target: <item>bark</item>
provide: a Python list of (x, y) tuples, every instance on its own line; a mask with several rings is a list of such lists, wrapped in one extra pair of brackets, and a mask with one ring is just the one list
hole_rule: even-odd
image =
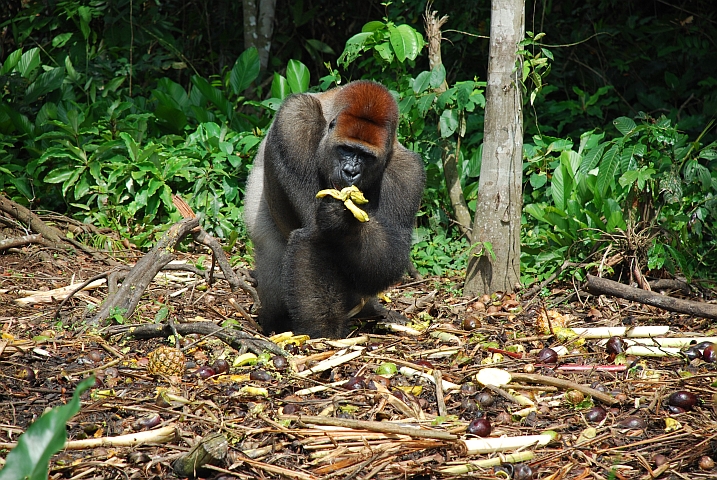
[(588, 275), (587, 280), (587, 288), (591, 293), (599, 295), (602, 294), (614, 296), (664, 309), (670, 311), (688, 314), (695, 316), (717, 319), (717, 305), (679, 299), (670, 297), (657, 293), (636, 288), (603, 278)]
[[(492, 0), (489, 64), (488, 71), (483, 154), (472, 240), (476, 244), (469, 262), (464, 292), (468, 296), (499, 291), (513, 291), (520, 279), (520, 224), (522, 204), (522, 105), (519, 78), (520, 69), (516, 68), (518, 43), (524, 38), (524, 0)], [(491, 243), (495, 258), (482, 249), (485, 241)], [(477, 257), (479, 251), (485, 252)]]
[(49, 242), (56, 248), (62, 250), (72, 250), (72, 248), (63, 243), (64, 234), (56, 228), (46, 224), (35, 214), (25, 207), (1, 195), (0, 196), (0, 211), (4, 212), (19, 221), (27, 224), (31, 230), (42, 235), (43, 238)]
[(261, 68), (266, 69), (267, 67), (273, 32), (273, 27), (275, 15), (276, 0), (243, 0), (244, 34), (244, 48), (256, 47), (258, 52)]
[(111, 316), (113, 309), (119, 309), (125, 318), (129, 318), (137, 306), (143, 293), (160, 270), (171, 261), (175, 259), (174, 248), (190, 231), (199, 225), (199, 219), (193, 218), (184, 220), (172, 226), (158, 242), (156, 246), (139, 260), (123, 281), (121, 287), (104, 301), (99, 311), (88, 323), (92, 325), (99, 325)]
[[(462, 234), (467, 236), (470, 242), (471, 224), (471, 217), (462, 190), (457, 165), (457, 160), (460, 150), (460, 135), (455, 147), (447, 138), (442, 141), (442, 164), (446, 185), (456, 222)], [(438, 17), (436, 11), (431, 11), (431, 4), (429, 1), (424, 14), (424, 20), (429, 49), (429, 65), (430, 71), (442, 64), (441, 47), (442, 36), (441, 31), (442, 26), (447, 22), (449, 16)], [(437, 95), (447, 90), (447, 83), (445, 80), (436, 90)]]

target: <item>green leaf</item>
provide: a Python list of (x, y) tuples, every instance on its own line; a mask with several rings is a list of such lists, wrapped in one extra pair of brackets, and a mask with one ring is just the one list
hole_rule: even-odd
[(281, 100), (285, 99), (291, 92), (287, 79), (278, 73), (275, 72), (271, 88), (272, 96), (274, 98)]
[(90, 377), (79, 383), (71, 400), (65, 405), (54, 408), (40, 417), (19, 437), (17, 446), (7, 455), (5, 465), (0, 472), (0, 480), (17, 480), (21, 479), (34, 480), (44, 480), (48, 478), (49, 463), (51, 456), (63, 449), (66, 441), (66, 424), (80, 409), (80, 395), (95, 384), (95, 377)]
[(622, 135), (628, 135), (632, 130), (636, 128), (636, 124), (633, 120), (627, 117), (619, 117), (612, 122), (618, 130)]
[(529, 179), (530, 181), (530, 185), (535, 189), (539, 189), (544, 186), (547, 182), (547, 175), (544, 174), (532, 173)]
[(18, 49), (9, 54), (0, 70), (0, 75), (4, 75), (9, 73), (16, 67), (22, 56), (22, 49)]
[(457, 111), (452, 109), (447, 109), (443, 111), (440, 117), (439, 122), (441, 137), (446, 138), (452, 135), (458, 127), (459, 120), (459, 116)]
[(310, 79), (310, 74), (308, 68), (298, 60), (290, 59), (287, 65), (287, 81), (292, 93), (303, 93), (308, 90)]
[(227, 100), (222, 91), (214, 87), (204, 78), (198, 75), (193, 75), (191, 80), (194, 85), (202, 94), (205, 97), (219, 109), (226, 117), (228, 119), (232, 116), (233, 108), (232, 103)]
[(67, 42), (69, 41), (73, 34), (72, 32), (67, 32), (69, 33), (63, 33), (56, 36), (52, 39), (52, 44), (53, 48), (60, 48), (64, 47)]
[(404, 25), (394, 26), (389, 25), (390, 44), (397, 58), (400, 62), (404, 62), (407, 58), (411, 60), (415, 59), (420, 51), (417, 31), (408, 25), (402, 24)]
[(617, 144), (614, 144), (605, 154), (600, 162), (597, 183), (598, 191), (601, 197), (605, 197), (608, 189), (614, 179), (619, 161), (619, 148)]
[(379, 21), (369, 21), (369, 22), (365, 24), (362, 28), (362, 33), (370, 32), (371, 33), (383, 29), (387, 25), (383, 22)]
[(446, 77), (446, 72), (445, 68), (443, 64), (438, 64), (431, 72), (430, 83), (431, 87), (435, 88), (439, 88), (444, 82)]
[(415, 79), (413, 85), (413, 91), (417, 94), (424, 91), (428, 90), (430, 86), (431, 72), (425, 71), (419, 74)]
[(435, 93), (430, 93), (418, 99), (417, 106), (421, 117), (425, 117), (427, 113), (432, 106), (436, 96)]
[(240, 55), (230, 73), (229, 82), (234, 93), (238, 95), (244, 92), (254, 80), (258, 77), (260, 70), (260, 64), (258, 52), (255, 47), (250, 47)]
[(48, 183), (61, 183), (65, 181), (72, 176), (75, 172), (75, 166), (71, 167), (67, 167), (51, 171), (45, 176), (44, 181)]
[(37, 47), (29, 50), (23, 54), (17, 65), (17, 69), (21, 75), (25, 78), (29, 78), (32, 73), (40, 64), (40, 51)]
[(127, 132), (122, 132), (118, 135), (123, 139), (127, 149), (129, 156), (130, 160), (132, 160), (132, 163), (137, 163), (139, 159), (139, 146), (135, 141)]
[(56, 67), (39, 75), (35, 81), (28, 86), (25, 96), (25, 101), (29, 103), (33, 102), (42, 96), (61, 87), (65, 76), (65, 71), (63, 67)]

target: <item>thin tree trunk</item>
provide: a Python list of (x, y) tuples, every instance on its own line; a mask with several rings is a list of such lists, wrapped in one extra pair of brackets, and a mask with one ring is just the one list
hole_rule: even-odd
[[(455, 146), (448, 138), (442, 139), (442, 163), (446, 186), (456, 222), (462, 234), (471, 240), (471, 217), (462, 190), (457, 165), (460, 149), (460, 133)], [(432, 4), (430, 1), (426, 6), (424, 17), (425, 28), (428, 39), (429, 51), (429, 65), (430, 71), (442, 64), (441, 45), (442, 36), (441, 31), (442, 26), (447, 22), (449, 16), (438, 17), (438, 12), (431, 10)], [(447, 90), (447, 83), (444, 79), (444, 83), (437, 88), (435, 93), (439, 94)]]
[[(520, 278), (520, 224), (522, 204), (522, 105), (519, 78), (520, 69), (516, 68), (518, 44), (524, 37), (524, 0), (492, 0), (490, 53), (487, 86), (484, 145), (472, 239), (476, 244), (469, 262), (464, 291), (466, 295), (499, 291), (513, 291)], [(485, 241), (491, 243), (495, 258), (484, 247)]]
[(256, 47), (258, 52), (261, 68), (266, 69), (267, 67), (273, 32), (273, 27), (275, 15), (276, 0), (243, 0), (244, 34), (244, 48), (246, 49), (252, 46)]

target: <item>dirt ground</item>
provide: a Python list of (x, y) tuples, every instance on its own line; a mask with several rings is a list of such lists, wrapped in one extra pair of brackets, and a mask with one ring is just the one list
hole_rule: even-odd
[[(717, 478), (717, 371), (710, 352), (691, 360), (667, 347), (646, 356), (610, 354), (602, 339), (574, 337), (551, 328), (564, 321), (568, 327), (666, 326), (663, 337), (714, 336), (714, 320), (673, 313), (620, 299), (594, 296), (556, 287), (543, 299), (507, 295), (470, 299), (452, 296), (461, 279), (433, 278), (409, 280), (388, 293), (391, 308), (402, 312), (414, 323), (405, 329), (387, 329), (372, 321), (362, 322), (350, 343), (292, 337), (288, 358), (264, 354), (254, 362), (213, 335), (186, 335), (179, 340), (186, 356), (186, 372), (171, 377), (148, 373), (148, 354), (171, 338), (135, 339), (126, 335), (130, 327), (160, 323), (212, 322), (223, 327), (254, 327), (239, 310), (251, 311), (251, 298), (243, 292), (232, 292), (222, 279), (209, 287), (203, 278), (184, 272), (171, 272), (154, 280), (131, 318), (113, 317), (107, 325), (89, 326), (86, 321), (108, 295), (106, 284), (77, 294), (58, 313), (59, 297), (44, 303), (17, 303), (32, 293), (64, 287), (108, 271), (111, 267), (82, 253), (71, 255), (34, 244), (0, 251), (0, 427), (1, 459), (26, 427), (50, 408), (66, 403), (80, 380), (95, 373), (97, 385), (83, 395), (81, 410), (67, 426), (68, 440), (106, 439), (98, 446), (70, 446), (52, 458), (50, 479), (175, 479), (192, 475), (175, 473), (174, 462), (207, 437), (214, 462), (197, 471), (199, 478), (397, 479), (401, 478), (672, 479)], [(473, 449), (480, 438), (527, 437), (553, 431), (547, 445), (530, 444), (502, 451), (490, 443), (485, 454)], [(513, 373), (511, 383), (483, 386), (475, 376), (488, 367)], [(171, 434), (126, 446), (116, 444), (111, 440), (153, 431)], [(694, 287), (691, 294), (665, 293), (714, 304), (715, 292)], [(210, 267), (210, 255), (182, 254), (177, 259)], [(227, 360), (229, 372), (212, 376), (208, 368), (219, 359)], [(126, 250), (121, 262), (131, 265), (141, 253)], [(551, 347), (560, 354), (556, 361), (544, 347)], [(641, 338), (636, 344), (651, 345), (652, 340)], [(614, 339), (610, 348), (626, 348)]]

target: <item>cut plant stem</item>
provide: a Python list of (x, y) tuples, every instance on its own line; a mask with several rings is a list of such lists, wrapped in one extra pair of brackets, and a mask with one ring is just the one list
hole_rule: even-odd
[(499, 465), (503, 463), (518, 463), (530, 461), (534, 458), (534, 452), (530, 451), (525, 451), (512, 454), (503, 455), (499, 455), (493, 458), (487, 459), (449, 467), (439, 468), (438, 473), (445, 475), (463, 475), (475, 471), (475, 470), (488, 468)]
[(583, 338), (591, 339), (608, 338), (616, 336), (631, 338), (644, 338), (667, 334), (669, 331), (669, 326), (637, 326), (635, 327), (602, 327), (582, 328), (576, 327), (571, 329), (578, 335)]
[(537, 435), (532, 435), (509, 437), (505, 437), (492, 438), (494, 437), (481, 438), (459, 439), (460, 453), (465, 456), (480, 454), (486, 454), (500, 452), (510, 450), (522, 449), (537, 446), (542, 446), (546, 445), (551, 441), (553, 437), (547, 434), (541, 434)]

